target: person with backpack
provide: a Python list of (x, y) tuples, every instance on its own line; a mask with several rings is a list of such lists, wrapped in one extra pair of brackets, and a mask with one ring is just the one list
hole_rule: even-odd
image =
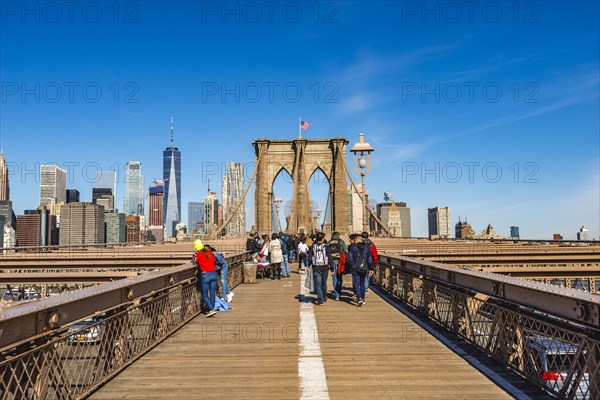
[(329, 249), (331, 256), (332, 272), (331, 270), (333, 289), (334, 300), (339, 301), (342, 289), (343, 277), (348, 249), (345, 242), (339, 237), (339, 232), (333, 232), (332, 236), (328, 244)]
[(352, 270), (353, 284), (354, 289), (357, 299), (357, 306), (360, 307), (364, 304), (365, 294), (365, 285), (367, 277), (373, 274), (374, 270), (373, 258), (369, 246), (364, 243), (362, 235), (356, 235), (355, 239), (355, 243), (350, 249), (348, 255), (348, 260)]
[(328, 272), (330, 271), (332, 264), (332, 257), (329, 248), (325, 239), (325, 233), (319, 232), (316, 236), (315, 241), (309, 250), (309, 256), (313, 270), (314, 282), (317, 295), (317, 305), (323, 305), (327, 299), (327, 288)]
[(201, 295), (203, 303), (205, 304), (207, 308), (206, 317), (211, 317), (216, 314), (215, 307), (215, 296), (218, 280), (217, 274), (215, 271), (215, 257), (208, 246), (204, 246), (201, 240), (196, 240), (194, 243), (194, 248), (196, 251), (194, 259), (195, 264), (199, 266), (199, 277), (201, 289)]
[[(364, 244), (368, 247), (373, 259), (372, 263), (370, 265), (370, 269), (374, 270), (378, 262), (379, 257), (376, 245), (369, 239), (369, 235), (366, 231), (361, 234)], [(369, 274), (366, 279), (365, 289), (365, 293), (368, 292), (370, 278)]]
[(211, 246), (206, 244), (205, 247), (208, 247), (210, 251), (214, 254), (215, 258), (215, 269), (217, 273), (220, 277), (222, 286), (221, 293), (221, 297), (229, 303), (232, 301), (234, 294), (235, 293), (231, 292), (228, 284), (228, 264), (225, 257), (222, 253), (218, 252)]
[(287, 245), (289, 238), (285, 233), (280, 231), (278, 235), (279, 237), (282, 249), (282, 255), (283, 257), (281, 265), (282, 275), (285, 277), (290, 278), (290, 272), (288, 260), (289, 254), (288, 249), (288, 245)]

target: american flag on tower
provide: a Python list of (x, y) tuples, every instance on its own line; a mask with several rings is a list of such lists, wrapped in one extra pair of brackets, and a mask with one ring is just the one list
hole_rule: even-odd
[(307, 130), (310, 126), (310, 122), (306, 121), (301, 121), (300, 128), (304, 130)]

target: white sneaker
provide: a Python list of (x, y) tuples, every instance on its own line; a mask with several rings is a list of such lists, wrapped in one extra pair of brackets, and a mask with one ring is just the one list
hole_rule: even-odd
[(231, 292), (227, 295), (227, 301), (228, 303), (232, 302), (232, 301), (234, 294), (235, 293)]
[(214, 316), (216, 313), (216, 311), (214, 310), (212, 310), (208, 312), (205, 317), (207, 318), (210, 317)]

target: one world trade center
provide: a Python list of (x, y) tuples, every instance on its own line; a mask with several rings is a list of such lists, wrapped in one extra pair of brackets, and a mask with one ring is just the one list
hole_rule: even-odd
[(166, 229), (166, 237), (169, 238), (175, 236), (175, 227), (181, 220), (181, 152), (174, 146), (173, 131), (173, 118), (171, 118), (171, 138), (170, 145), (163, 153), (163, 169), (164, 191), (164, 221)]

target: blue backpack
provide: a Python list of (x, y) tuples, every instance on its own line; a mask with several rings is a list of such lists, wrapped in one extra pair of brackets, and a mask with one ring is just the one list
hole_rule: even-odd
[(222, 253), (217, 252), (213, 252), (213, 254), (215, 258), (215, 270), (219, 270), (224, 267), (227, 266), (227, 262), (225, 258)]

